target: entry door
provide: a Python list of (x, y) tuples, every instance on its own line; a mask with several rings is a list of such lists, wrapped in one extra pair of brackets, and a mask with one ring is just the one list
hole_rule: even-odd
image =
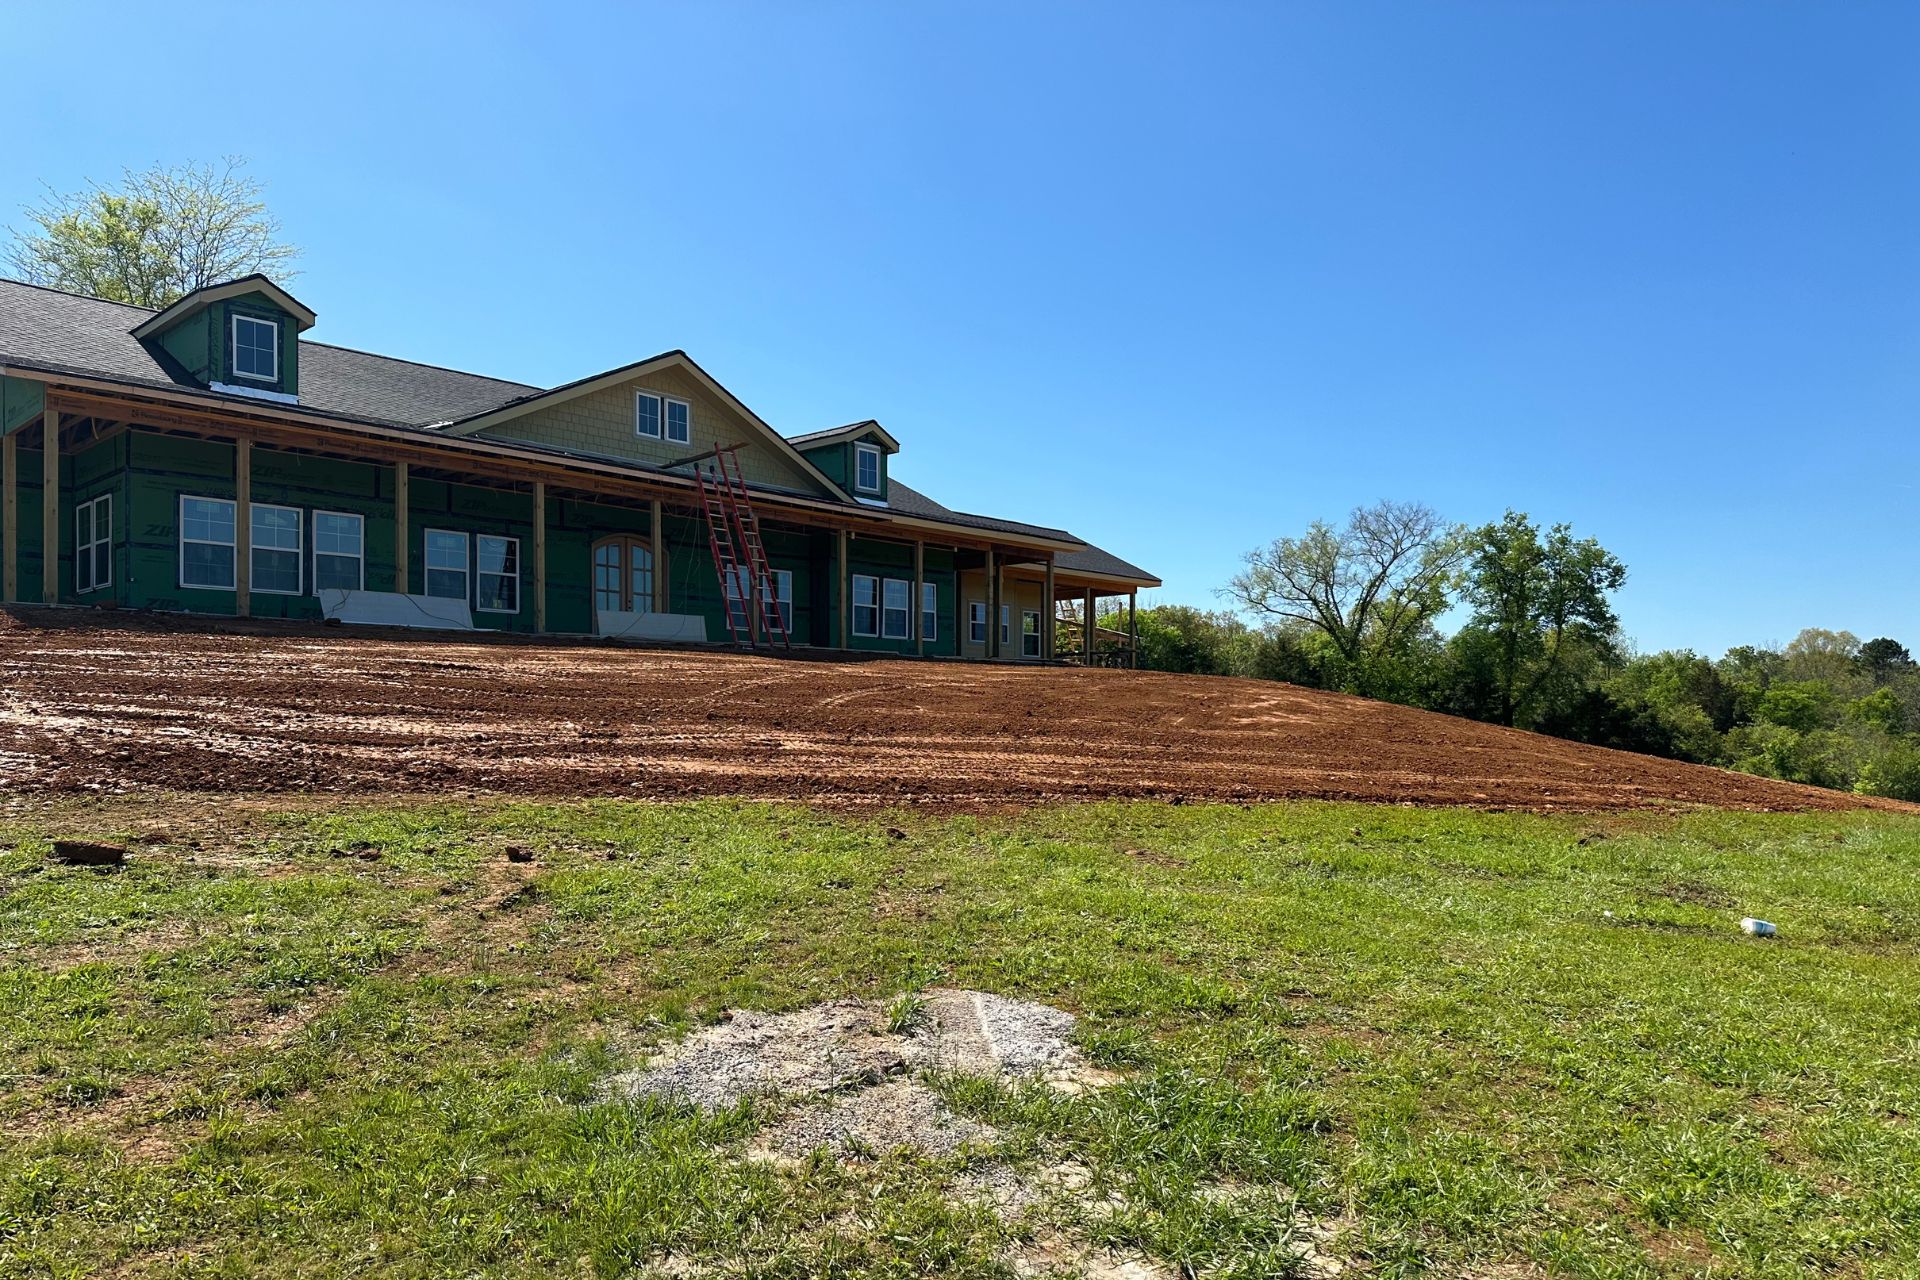
[(596, 611), (650, 613), (653, 609), (653, 554), (647, 541), (628, 538), (612, 538), (597, 543), (593, 549), (593, 580)]

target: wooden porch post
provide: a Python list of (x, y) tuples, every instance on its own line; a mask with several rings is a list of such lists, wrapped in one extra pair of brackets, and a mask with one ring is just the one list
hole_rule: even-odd
[(836, 542), (835, 570), (838, 596), (838, 607), (835, 612), (836, 636), (836, 647), (843, 649), (850, 647), (850, 629), (851, 601), (849, 539), (848, 530), (838, 528), (835, 532)]
[(18, 472), (17, 441), (15, 435), (9, 434), (0, 438), (0, 553), (5, 556), (0, 568), (0, 600), (10, 603), (18, 602)]
[(250, 541), (251, 525), (250, 514), (251, 492), (251, 440), (239, 437), (235, 442), (235, 571), (236, 617), (245, 618), (250, 616), (250, 570), (251, 550)]
[(1043, 593), (1045, 600), (1042, 618), (1042, 658), (1050, 662), (1055, 656), (1055, 617), (1056, 613), (1055, 592), (1056, 591), (1054, 558), (1050, 553), (1045, 563)]
[(1083, 664), (1088, 667), (1093, 666), (1095, 658), (1096, 596), (1094, 589), (1090, 587), (1085, 590), (1083, 620)]
[(988, 612), (985, 657), (990, 659), (999, 657), (999, 631), (1000, 583), (997, 557), (990, 546), (986, 552), (984, 592), (987, 598)]
[(59, 600), (59, 504), (60, 414), (50, 409), (43, 416), (42, 558), (43, 602), (55, 605)]
[(1129, 667), (1138, 669), (1137, 590), (1129, 591), (1128, 610)]
[(653, 559), (653, 608), (656, 613), (665, 613), (669, 611), (669, 598), (664, 537), (664, 521), (661, 501), (657, 498), (652, 501), (650, 516), (651, 527), (650, 546)]
[(920, 656), (925, 656), (924, 595), (925, 574), (924, 557), (924, 541), (916, 540), (914, 544), (914, 577), (913, 598), (910, 603), (913, 632), (916, 638), (916, 653)]
[(547, 628), (546, 510), (546, 486), (544, 481), (535, 481), (533, 487), (533, 571), (535, 632), (545, 633)]
[(410, 585), (410, 547), (409, 526), (410, 480), (409, 463), (403, 461), (394, 463), (395, 539), (396, 566), (395, 571), (395, 591), (400, 594), (408, 594)]

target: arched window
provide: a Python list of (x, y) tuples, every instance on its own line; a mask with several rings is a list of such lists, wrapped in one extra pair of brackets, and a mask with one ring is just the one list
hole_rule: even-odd
[(595, 611), (652, 613), (654, 594), (654, 559), (650, 545), (644, 540), (621, 536), (602, 540), (593, 546), (593, 579)]

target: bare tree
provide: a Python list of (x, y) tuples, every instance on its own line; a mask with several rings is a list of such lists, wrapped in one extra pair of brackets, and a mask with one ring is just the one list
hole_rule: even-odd
[(1450, 589), (1466, 551), (1464, 527), (1448, 524), (1423, 504), (1384, 502), (1354, 510), (1341, 529), (1316, 520), (1300, 538), (1283, 537), (1245, 556), (1246, 568), (1232, 579), (1225, 593), (1253, 612), (1313, 628), (1324, 635), (1352, 673), (1356, 686), (1365, 691), (1377, 659), (1398, 649), (1448, 607)]
[(115, 189), (91, 183), (85, 190), (64, 195), (50, 190), (46, 202), (23, 210), (33, 230), (15, 233), (7, 254), (11, 269), (25, 281), (159, 309), (197, 288), (257, 272), (269, 272), (286, 279), (299, 250), (280, 241), (281, 223), (267, 207), (260, 184), (244, 174), (245, 160), (228, 158), (219, 164), (160, 166), (142, 172), (126, 171)]

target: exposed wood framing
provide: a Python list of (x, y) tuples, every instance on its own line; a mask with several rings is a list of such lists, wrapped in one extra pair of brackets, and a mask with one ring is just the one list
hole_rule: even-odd
[(1133, 668), (1138, 668), (1137, 591), (1130, 591), (1128, 595), (1128, 665)]
[(58, 604), (60, 581), (59, 567), (60, 475), (60, 413), (56, 410), (48, 410), (43, 417), (42, 544), (42, 597), (46, 604)]
[(1004, 568), (990, 546), (987, 551), (985, 569), (986, 582), (985, 586), (988, 607), (986, 655), (990, 658), (1001, 657), (1000, 621), (1002, 602)]
[(912, 599), (910, 603), (913, 632), (916, 638), (916, 653), (923, 657), (925, 653), (924, 595), (925, 573), (925, 543), (917, 539), (914, 543), (914, 583)]
[(845, 648), (850, 647), (851, 592), (849, 534), (845, 529), (836, 530), (835, 555), (835, 579), (837, 586), (836, 634), (834, 638), (836, 647)]
[(670, 613), (669, 579), (664, 536), (664, 519), (661, 501), (656, 499), (649, 504), (651, 529), (650, 550), (653, 571), (652, 576), (653, 608), (656, 613)]
[(1045, 565), (1043, 594), (1045, 602), (1041, 618), (1042, 635), (1041, 640), (1042, 658), (1051, 661), (1055, 655), (1055, 623), (1056, 607), (1055, 596), (1056, 588), (1054, 561), (1050, 555)]
[(1095, 589), (1088, 587), (1085, 592), (1082, 622), (1083, 664), (1091, 668), (1095, 659), (1096, 601)]
[(235, 616), (245, 618), (250, 616), (251, 524), (250, 510), (251, 496), (251, 440), (243, 437), (234, 442), (234, 481), (236, 497), (235, 522), (235, 589), (236, 599)]

